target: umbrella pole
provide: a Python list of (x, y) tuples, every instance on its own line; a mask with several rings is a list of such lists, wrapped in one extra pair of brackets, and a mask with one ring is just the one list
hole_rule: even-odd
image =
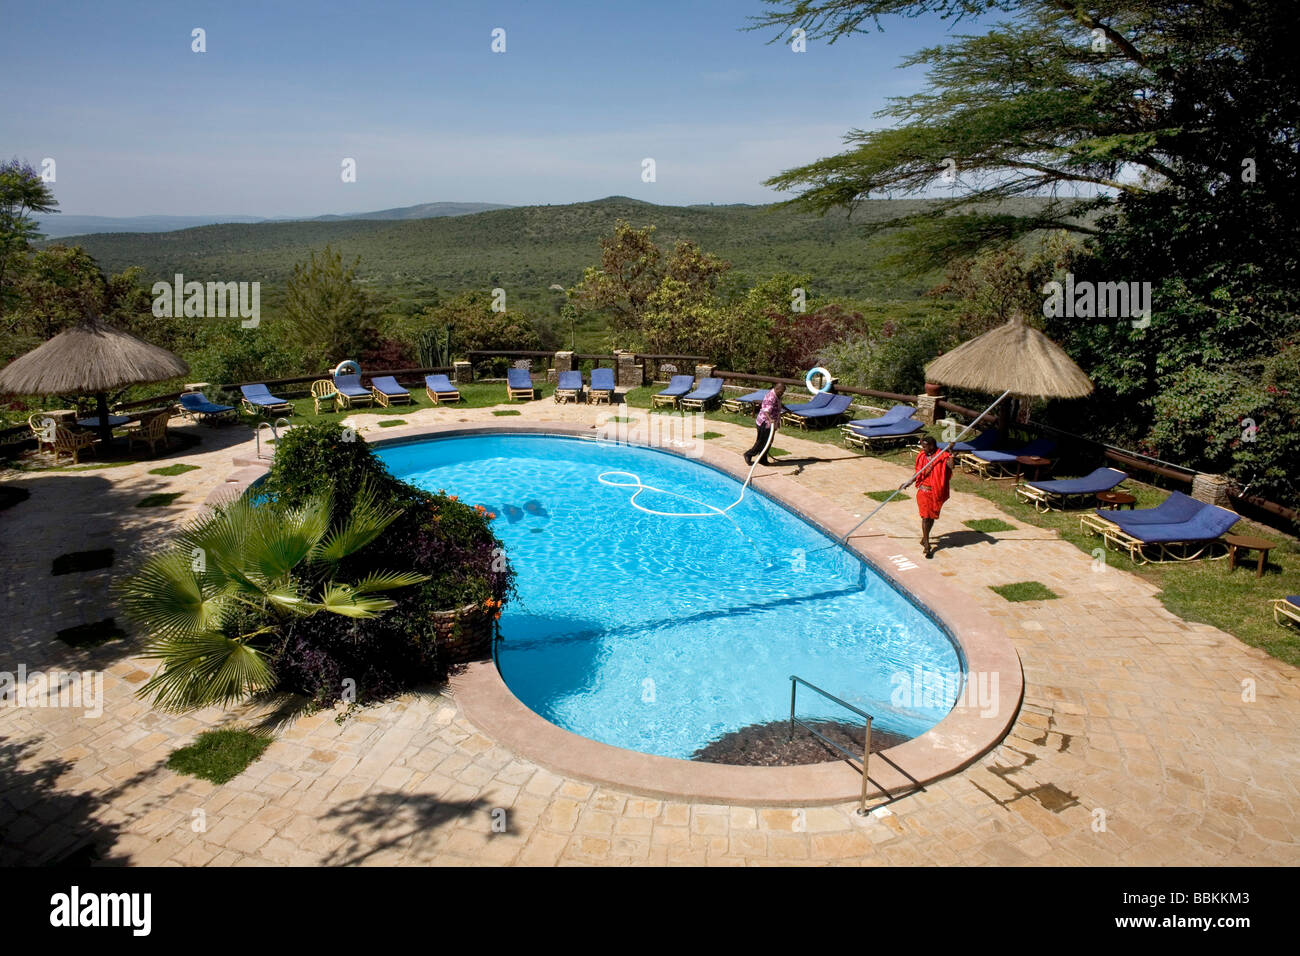
[(112, 430), (108, 422), (109, 413), (106, 392), (97, 392), (95, 396), (96, 400), (96, 413), (99, 420), (99, 434), (106, 447), (111, 442)]
[[(883, 501), (865, 517), (841, 537), (840, 541), (847, 541), (850, 536), (899, 494), (924, 474), (928, 472), (935, 462), (931, 462), (923, 472), (918, 472), (898, 487), (888, 498)], [(969, 432), (1010, 394), (1009, 388), (1001, 394), (996, 400), (966, 426), (956, 439), (948, 443), (948, 451)]]

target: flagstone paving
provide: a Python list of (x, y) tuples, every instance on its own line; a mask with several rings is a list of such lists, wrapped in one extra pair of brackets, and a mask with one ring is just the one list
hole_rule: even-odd
[[(1, 514), (5, 603), (0, 635), (0, 670), (104, 670), (104, 714), (93, 718), (74, 708), (0, 707), (0, 863), (51, 861), (92, 840), (105, 860), (141, 865), (414, 864), (462, 865), (779, 864), (1238, 864), (1297, 865), (1300, 855), (1300, 672), (1209, 626), (1184, 622), (1164, 609), (1146, 581), (1098, 562), (1048, 531), (1026, 526), (977, 496), (957, 492), (944, 510), (935, 564), (967, 598), (1001, 620), (1021, 656), (1027, 684), (1022, 710), (1006, 741), (965, 770), (862, 818), (851, 805), (784, 808), (687, 804), (621, 792), (553, 774), (495, 743), (465, 719), (450, 692), (410, 693), (337, 722), (333, 711), (283, 720), (262, 759), (221, 787), (167, 770), (166, 756), (207, 728), (269, 717), (253, 708), (176, 716), (157, 712), (133, 695), (153, 668), (120, 642), (78, 652), (54, 638), (55, 631), (112, 615), (109, 581), (197, 506), (233, 469), (231, 457), (253, 453), (245, 431), (202, 429), (203, 445), (167, 459), (201, 466), (175, 478), (147, 474), (155, 462), (94, 471), (5, 476), (33, 492), (30, 499)], [(900, 467), (783, 432), (778, 444), (805, 462), (774, 468), (856, 514), (876, 505), (861, 492), (897, 486), (908, 474)], [(900, 551), (920, 555), (911, 501), (887, 505), (865, 531), (898, 538)], [(114, 569), (52, 577), (51, 561), (62, 553), (116, 547)], [(526, 421), (597, 421), (608, 412), (541, 401), (519, 407)], [(450, 407), (405, 414), (412, 425), (494, 421), (491, 410)], [(1060, 599), (1009, 604), (988, 588), (1029, 578), (1045, 583)], [(710, 421), (717, 445), (739, 452), (748, 447), (753, 431)], [(984, 535), (961, 530), (963, 520), (1002, 516), (1017, 530)], [(135, 508), (145, 494), (182, 492), (169, 508)], [(364, 432), (382, 435), (373, 414), (352, 419)]]

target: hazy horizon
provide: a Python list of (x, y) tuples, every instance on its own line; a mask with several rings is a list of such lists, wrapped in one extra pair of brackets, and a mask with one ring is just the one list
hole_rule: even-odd
[[(896, 68), (906, 54), (972, 28), (929, 17), (885, 19), (885, 29), (832, 45), (810, 40), (803, 54), (743, 27), (766, 8), (759, 0), (718, 0), (707, 5), (668, 0), (649, 10), (575, 0), (547, 7), (515, 1), (485, 7), (463, 0), (439, 6), (385, 1), (360, 8), (334, 0), (316, 4), (194, 3), (180, 8), (139, 0), (109, 6), (85, 1), (11, 14), (0, 44), (12, 80), (0, 114), (4, 158), (57, 164), (53, 190), (64, 214), (101, 217), (186, 216), (291, 219), (382, 210), (429, 202), (559, 205), (621, 195), (661, 205), (762, 204), (786, 198), (761, 183), (782, 170), (839, 151), (847, 130), (885, 125), (873, 116), (890, 97), (914, 92), (924, 84), (922, 70)], [(356, 182), (342, 181), (342, 163), (356, 160)], [(642, 182), (642, 161), (655, 161), (655, 182)], [(496, 28), (505, 30), (505, 53), (491, 51)], [(193, 29), (204, 29), (205, 52), (193, 52)]]

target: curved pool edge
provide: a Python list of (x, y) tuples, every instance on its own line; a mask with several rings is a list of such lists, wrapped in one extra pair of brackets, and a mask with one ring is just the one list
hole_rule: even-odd
[[(715, 764), (645, 754), (601, 743), (560, 728), (529, 709), (509, 690), (492, 660), (473, 664), (450, 680), (451, 689), (466, 718), (493, 741), (551, 771), (620, 790), (688, 802), (772, 806), (813, 806), (857, 801), (861, 795), (861, 774), (844, 760), (788, 767), (750, 767)], [(1012, 726), (1023, 698), (1024, 680), (1020, 659), (1010, 638), (994, 619), (925, 563), (899, 568), (888, 540), (860, 532), (845, 545), (940, 625), (954, 643), (966, 666), (967, 687), (997, 683), (996, 697), (982, 706), (963, 693), (951, 711), (925, 734), (871, 756), (868, 799), (908, 792), (959, 772), (999, 745)], [(775, 471), (756, 469), (752, 486), (835, 539), (852, 529), (859, 520), (825, 498)], [(597, 438), (597, 425), (510, 422), (445, 427), (399, 426), (367, 440), (376, 447), (430, 439), (510, 434)], [(738, 457), (701, 442), (692, 455), (633, 439), (628, 442), (696, 461), (743, 481), (747, 471)], [(251, 467), (209, 497), (237, 494), (254, 481)]]

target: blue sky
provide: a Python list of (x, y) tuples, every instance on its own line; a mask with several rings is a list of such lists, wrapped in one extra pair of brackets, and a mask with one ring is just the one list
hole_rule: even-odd
[[(65, 213), (114, 216), (161, 214), (288, 216), (372, 210), (432, 201), (480, 201), (519, 204), (575, 202), (620, 194), (660, 203), (767, 202), (780, 197), (761, 182), (778, 171), (836, 151), (847, 129), (880, 125), (874, 114), (888, 97), (921, 89), (923, 72), (897, 68), (905, 53), (942, 41), (951, 26), (935, 19), (891, 19), (877, 32), (795, 53), (742, 26), (764, 7), (758, 0), (559, 2), (72, 2), (21, 5), (9, 0), (0, 42), (8, 89), (0, 107), (0, 153), (38, 163), (47, 156), (58, 163), (54, 191)], [(207, 53), (191, 52), (191, 30), (205, 29)], [(343, 158), (356, 159), (357, 182), (341, 182)], [(492, 29), (506, 30), (506, 53), (491, 52)], [(641, 182), (642, 159), (656, 160), (656, 183)]]

